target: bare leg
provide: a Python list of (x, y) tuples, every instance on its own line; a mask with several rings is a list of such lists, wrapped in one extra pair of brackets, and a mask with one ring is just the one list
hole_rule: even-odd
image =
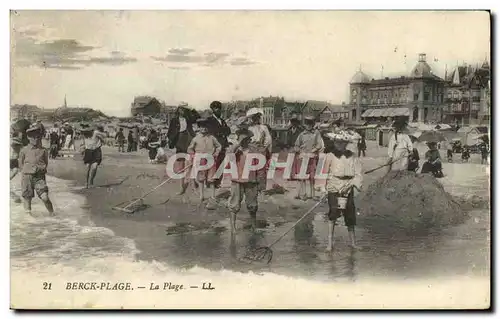
[(89, 188), (90, 180), (90, 174), (91, 168), (91, 164), (87, 164), (87, 171), (86, 184), (86, 188)]
[(210, 185), (212, 192), (211, 190), (212, 195), (211, 197), (215, 202), (216, 198), (216, 189), (215, 184), (211, 184), (211, 187)]
[(305, 188), (304, 181), (300, 180), (299, 182), (299, 186), (298, 191), (296, 198), (298, 199), (302, 199), (303, 197), (304, 191), (305, 193), (304, 186)]
[(92, 163), (90, 167), (90, 186), (93, 186), (94, 184), (94, 180), (96, 176), (98, 165), (98, 163)]
[(315, 189), (314, 180), (310, 181), (309, 180), (309, 184), (310, 190), (311, 198), (314, 198), (315, 196)]
[(356, 242), (354, 226), (349, 226), (348, 229), (348, 234), (351, 248), (356, 249), (359, 247), (356, 244)]
[(230, 212), (230, 218), (231, 232), (233, 235), (236, 231), (236, 213), (232, 212)]
[(203, 181), (199, 183), (200, 200), (200, 204), (203, 203), (204, 199), (204, 193), (205, 185), (205, 181), (204, 183)]
[(334, 242), (335, 244), (334, 235), (335, 221), (330, 221), (329, 219), (328, 224), (328, 242), (326, 250), (329, 252), (330, 252), (333, 250)]
[(251, 222), (251, 227), (252, 231), (256, 231), (257, 229), (256, 213), (252, 213), (250, 214)]
[(43, 202), (46, 208), (50, 215), (51, 216), (55, 216), (54, 212), (53, 205), (47, 193), (43, 193), (40, 197), (40, 198)]
[(23, 199), (23, 204), (25, 212), (32, 216), (33, 216), (31, 210), (31, 197), (30, 199), (24, 198)]

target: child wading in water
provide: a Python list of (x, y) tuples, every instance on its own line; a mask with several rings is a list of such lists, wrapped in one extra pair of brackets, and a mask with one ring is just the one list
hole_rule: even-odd
[(196, 181), (200, 187), (200, 203), (204, 202), (204, 190), (206, 186), (211, 189), (211, 197), (215, 199), (215, 192), (214, 177), (216, 172), (215, 159), (221, 151), (221, 145), (213, 135), (209, 134), (206, 124), (207, 124), (207, 118), (201, 118), (196, 121), (199, 128), (199, 131), (191, 141), (187, 149), (188, 155), (189, 153), (192, 159), (191, 163), (195, 164), (191, 169), (195, 168), (194, 172), (196, 172), (196, 165), (206, 165), (207, 161), (206, 158), (201, 158), (201, 163), (194, 163), (194, 162), (196, 153), (201, 154), (206, 154), (206, 156), (212, 156), (214, 160), (214, 164), (207, 170), (199, 171), (197, 172)]
[(356, 213), (354, 201), (354, 197), (355, 191), (360, 192), (362, 184), (362, 170), (360, 161), (354, 155), (351, 151), (346, 149), (347, 145), (351, 141), (349, 136), (343, 132), (331, 135), (334, 140), (332, 152), (327, 154), (325, 163), (327, 170), (327, 177), (326, 186), (329, 209), (329, 230), (327, 251), (332, 251), (334, 244), (334, 234), (335, 222), (342, 214), (347, 227), (351, 247), (356, 248), (355, 232), (356, 220)]
[(42, 128), (38, 125), (34, 125), (27, 130), (27, 134), (29, 141), (28, 145), (21, 149), (19, 156), (19, 165), (21, 169), (22, 176), (21, 183), (24, 208), (27, 213), (31, 215), (31, 201), (34, 196), (35, 190), (37, 195), (43, 202), (50, 215), (54, 217), (54, 212), (52, 203), (48, 195), (48, 188), (46, 182), (46, 175), (48, 163), (48, 150), (42, 147)]
[(236, 144), (230, 146), (229, 153), (234, 153), (236, 158), (237, 176), (232, 176), (231, 193), (228, 204), (230, 214), (231, 232), (234, 233), (236, 229), (236, 217), (241, 207), (243, 197), (245, 197), (246, 206), (251, 218), (251, 226), (254, 231), (257, 227), (256, 218), (256, 214), (258, 207), (259, 179), (256, 171), (249, 171), (248, 176), (244, 176), (243, 173), (246, 163), (246, 156), (251, 152), (249, 147), (253, 133), (244, 127), (236, 132), (237, 136), (237, 140)]
[(84, 163), (87, 167), (86, 189), (94, 185), (94, 180), (97, 173), (97, 169), (100, 164), (102, 160), (102, 153), (101, 148), (105, 140), (106, 135), (102, 126), (97, 126), (97, 129), (92, 131), (84, 131), (84, 135), (85, 137), (81, 146), (83, 149), (83, 159)]
[[(11, 139), (11, 143), (10, 164), (10, 180), (11, 180), (18, 174), (19, 170), (19, 157), (20, 151), (23, 145), (22, 140), (21, 138), (16, 136)], [(12, 191), (11, 192), (11, 198), (17, 203), (21, 203), (21, 198), (17, 195)]]

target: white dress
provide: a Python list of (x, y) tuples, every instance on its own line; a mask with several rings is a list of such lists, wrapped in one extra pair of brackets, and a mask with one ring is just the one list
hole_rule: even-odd
[(407, 134), (401, 133), (397, 133), (397, 140), (395, 133), (389, 138), (388, 153), (389, 159), (393, 161), (392, 170), (407, 170), (408, 166), (408, 157), (413, 151), (413, 146), (412, 142), (410, 138)]

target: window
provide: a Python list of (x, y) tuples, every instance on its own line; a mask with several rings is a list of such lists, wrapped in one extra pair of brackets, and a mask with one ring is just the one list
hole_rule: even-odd
[(450, 100), (452, 97), (452, 91), (448, 91), (447, 95)]
[(424, 101), (429, 101), (430, 97), (430, 93), (428, 92), (424, 92)]
[(419, 97), (419, 95), (420, 94), (416, 93), (414, 95), (414, 101), (418, 101)]

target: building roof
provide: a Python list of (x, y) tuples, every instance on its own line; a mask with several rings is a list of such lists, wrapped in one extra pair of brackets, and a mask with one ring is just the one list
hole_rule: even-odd
[(307, 103), (306, 108), (307, 108), (311, 111), (322, 111), (326, 108), (325, 107), (329, 106), (329, 103), (325, 101), (309, 100), (305, 103)]
[(419, 59), (417, 63), (413, 69), (412, 70), (410, 76), (416, 78), (432, 77), (432, 70), (428, 63), (426, 61), (426, 55), (425, 53), (421, 53), (420, 55), (419, 53)]
[(149, 96), (139, 96), (134, 98), (134, 101), (132, 105), (132, 108), (141, 108), (147, 105), (156, 100), (157, 102), (157, 99), (153, 97)]
[(362, 117), (388, 117), (405, 116), (409, 116), (410, 112), (408, 108), (385, 108), (383, 109), (369, 109), (365, 110), (361, 116)]
[(366, 83), (370, 83), (370, 77), (365, 73), (360, 70), (355, 73), (350, 82), (352, 84)]

